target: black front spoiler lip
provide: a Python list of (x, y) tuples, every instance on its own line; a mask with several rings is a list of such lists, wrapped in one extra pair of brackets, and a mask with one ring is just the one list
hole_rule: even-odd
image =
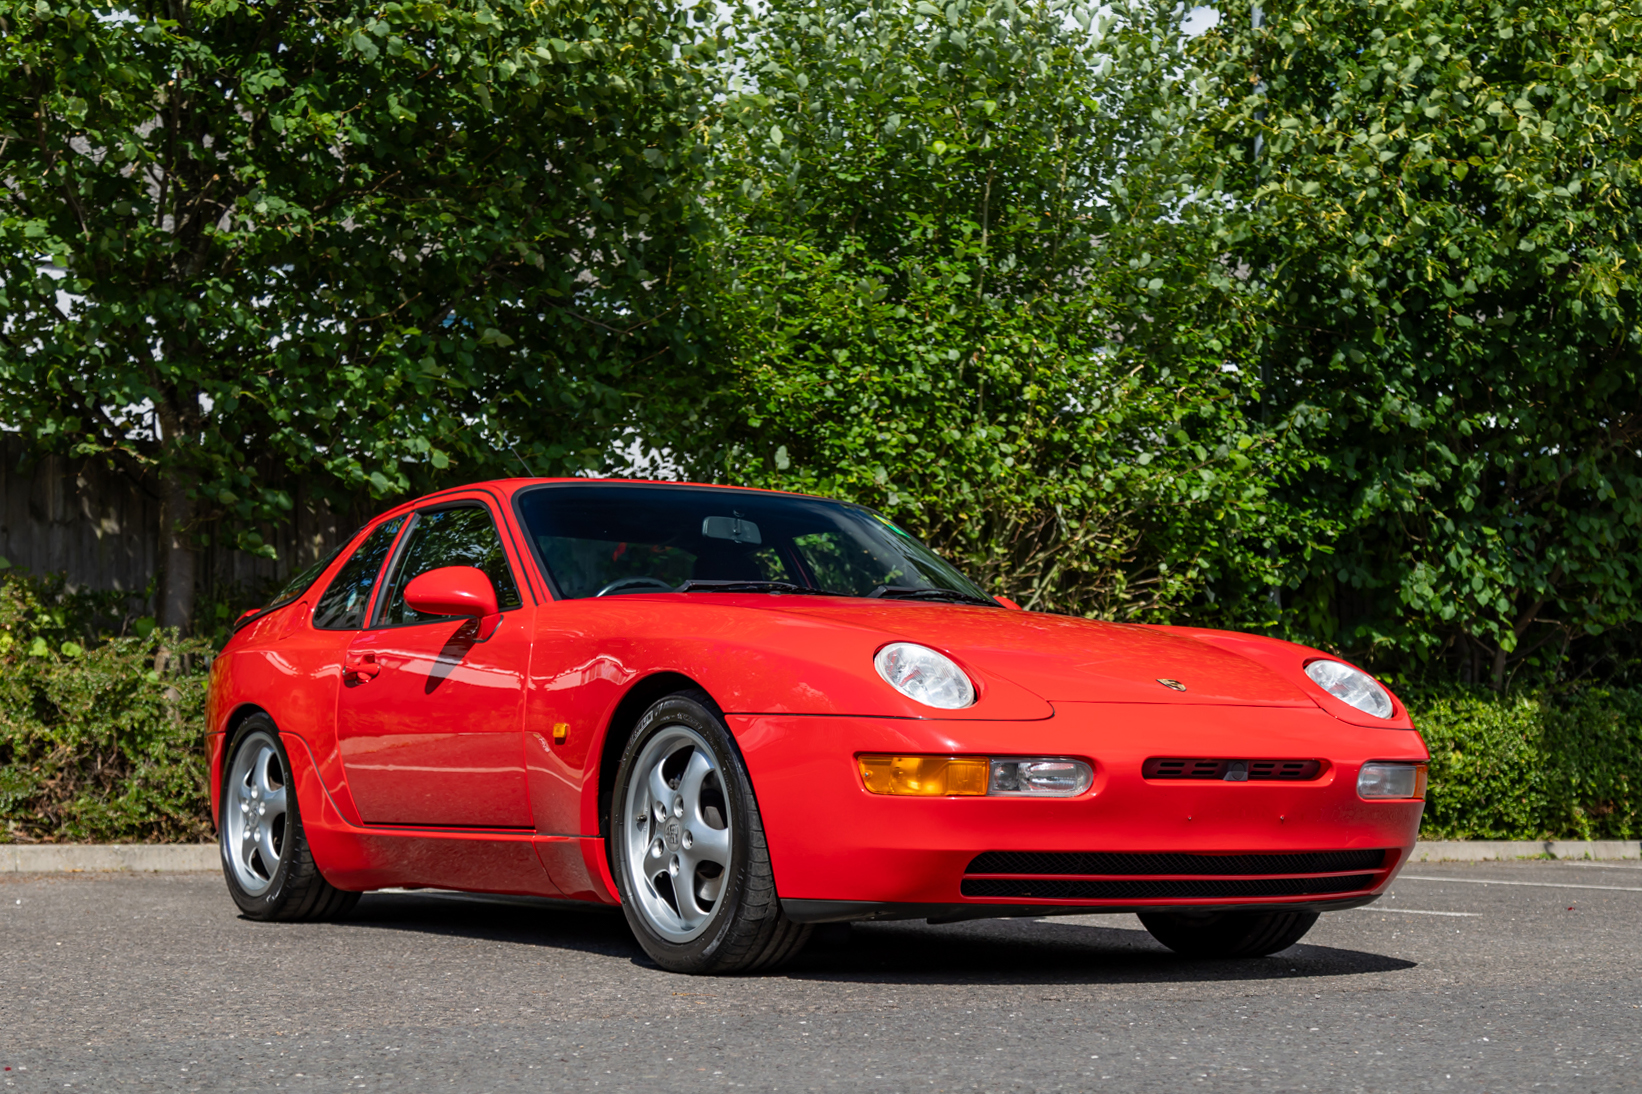
[(854, 921), (927, 919), (931, 923), (949, 923), (973, 919), (1157, 912), (1206, 913), (1228, 911), (1281, 911), (1326, 912), (1347, 910), (1367, 905), (1378, 899), (1379, 892), (1339, 900), (1294, 902), (1286, 901), (1255, 902), (1249, 901), (1226, 904), (1155, 904), (1099, 905), (942, 903), (928, 904), (888, 902), (781, 899), (783, 913), (793, 922), (811, 924)]

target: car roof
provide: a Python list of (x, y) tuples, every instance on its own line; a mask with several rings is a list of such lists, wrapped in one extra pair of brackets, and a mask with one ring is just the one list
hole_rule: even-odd
[(684, 481), (618, 478), (567, 477), (520, 477), (484, 480), (446, 488), (402, 502), (371, 519), (370, 524), (419, 508), (446, 497), (472, 491), (483, 491), (494, 494), (499, 501), (507, 501), (522, 490), (533, 486), (579, 484), (607, 486), (644, 486), (687, 487), (714, 490), (749, 492), (835, 502), (839, 500), (818, 495), (756, 487)]

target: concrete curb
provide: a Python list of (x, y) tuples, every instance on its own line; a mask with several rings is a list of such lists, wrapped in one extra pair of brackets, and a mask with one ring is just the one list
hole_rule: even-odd
[(217, 844), (102, 845), (79, 844), (0, 845), (0, 873), (39, 872), (185, 872), (216, 871), (221, 869)]
[(1561, 859), (1621, 860), (1642, 858), (1642, 841), (1631, 840), (1562, 841), (1420, 841), (1409, 861), (1416, 862), (1461, 861), (1483, 861), (1545, 857)]
[[(215, 872), (221, 868), (216, 844), (170, 845), (0, 845), (0, 873), (75, 872)], [(1642, 859), (1642, 841), (1422, 841), (1417, 845), (1410, 862), (1485, 861), (1533, 858), (1608, 860)]]

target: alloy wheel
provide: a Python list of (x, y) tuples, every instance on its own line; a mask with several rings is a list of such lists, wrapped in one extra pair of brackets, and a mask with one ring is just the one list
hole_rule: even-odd
[(673, 942), (686, 942), (702, 934), (722, 900), (731, 862), (733, 840), (723, 774), (708, 742), (692, 728), (676, 724), (662, 727), (644, 745), (625, 788), (622, 812), (623, 830), (619, 846), (639, 913), (656, 933)]
[(277, 744), (268, 733), (257, 732), (244, 739), (235, 755), (228, 779), (223, 821), (224, 852), (234, 872), (235, 879), (248, 895), (257, 896), (269, 888), (278, 870), (286, 842), (288, 802), (287, 775)]

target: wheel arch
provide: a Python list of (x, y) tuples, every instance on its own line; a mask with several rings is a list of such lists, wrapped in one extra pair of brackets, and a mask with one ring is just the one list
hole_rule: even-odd
[(645, 677), (633, 683), (617, 704), (606, 726), (598, 757), (597, 782), (598, 789), (597, 814), (598, 831), (601, 837), (607, 836), (608, 815), (616, 778), (628, 737), (645, 711), (655, 702), (664, 696), (684, 691), (698, 691), (705, 697), (711, 709), (722, 718), (722, 712), (708, 690), (698, 681), (682, 673), (664, 670)]
[(234, 736), (242, 725), (253, 715), (262, 714), (272, 719), (272, 715), (264, 708), (254, 703), (243, 702), (234, 708), (223, 722), (220, 734), (208, 732), (207, 741), (208, 746), (210, 809), (214, 825), (222, 823), (219, 813), (223, 784), (231, 757), (231, 746)]
[(259, 713), (266, 715), (272, 720), (272, 715), (267, 709), (260, 705), (252, 702), (242, 702), (230, 713), (224, 723), (223, 730), (226, 734), (231, 735), (247, 720), (252, 716)]

